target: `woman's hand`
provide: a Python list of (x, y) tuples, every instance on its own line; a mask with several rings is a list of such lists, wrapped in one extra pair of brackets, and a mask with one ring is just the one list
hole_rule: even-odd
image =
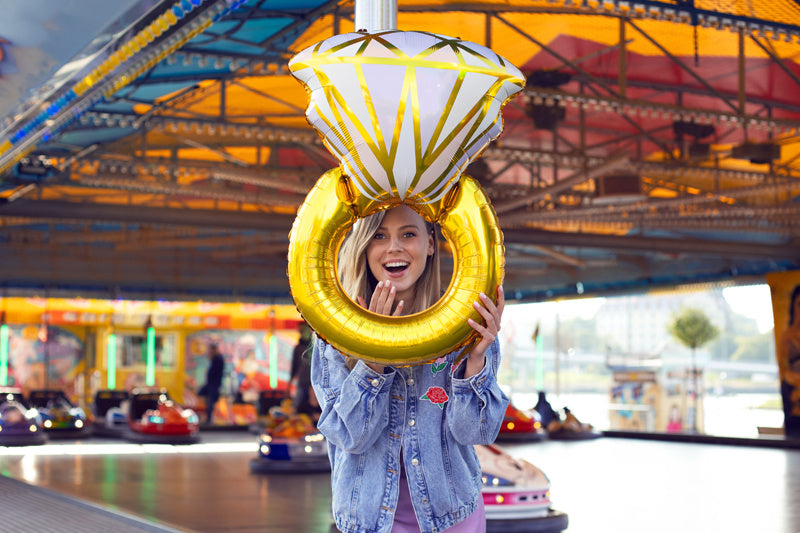
[(498, 286), (497, 291), (497, 300), (496, 304), (487, 296), (481, 292), (480, 297), (481, 302), (474, 302), (473, 306), (484, 319), (484, 323), (480, 324), (468, 318), (469, 325), (482, 336), (481, 338), (468, 355), (465, 372), (465, 378), (471, 377), (481, 371), (485, 363), (485, 353), (494, 341), (501, 327), (501, 319), (504, 307), (504, 292), (502, 286)]
[[(389, 280), (379, 282), (370, 300), (369, 311), (377, 314), (395, 316), (399, 316), (403, 310), (404, 300), (398, 302), (396, 307), (393, 312), (392, 309), (396, 293), (396, 288)], [(360, 295), (357, 299), (359, 305), (365, 308), (367, 307), (364, 299)]]
[[(404, 300), (399, 301), (393, 313), (392, 309), (396, 292), (396, 288), (392, 285), (390, 281), (381, 281), (378, 284), (370, 300), (369, 311), (378, 314), (384, 315), (399, 316), (403, 310)], [(380, 373), (384, 373), (384, 365), (380, 365), (376, 363), (364, 362), (374, 371)], [(367, 307), (364, 298), (358, 295), (357, 300), (358, 304), (365, 308)]]

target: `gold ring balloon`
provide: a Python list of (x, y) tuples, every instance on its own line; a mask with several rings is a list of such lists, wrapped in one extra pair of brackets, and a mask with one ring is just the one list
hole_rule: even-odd
[[(483, 320), (471, 305), (481, 292), (493, 296), (503, 278), (504, 258), (502, 232), (487, 196), (476, 181), (460, 173), (502, 130), (500, 110), (524, 85), (524, 77), (516, 67), (481, 45), (431, 33), (390, 30), (374, 33), (350, 33), (331, 37), (300, 52), (288, 63), (292, 74), (304, 84), (310, 96), (306, 117), (321, 136), (326, 147), (338, 158), (341, 166), (322, 175), (299, 210), (290, 235), (288, 277), (293, 298), (301, 315), (322, 338), (342, 352), (363, 360), (395, 365), (421, 364), (472, 342), (477, 336), (466, 319)], [(340, 245), (355, 220), (400, 204), (407, 204), (428, 220), (439, 223), (454, 252), (454, 273), (445, 294), (434, 306), (418, 314), (396, 317), (378, 315), (361, 307), (343, 292), (337, 273), (337, 257)]]

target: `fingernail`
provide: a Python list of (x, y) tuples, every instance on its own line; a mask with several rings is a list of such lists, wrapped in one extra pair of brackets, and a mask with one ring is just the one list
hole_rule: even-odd
[(379, 281), (378, 285), (376, 286), (379, 288), (383, 286), (383, 281)]
[(485, 294), (482, 291), (480, 294), (480, 297), (485, 299), (486, 298), (487, 298)]

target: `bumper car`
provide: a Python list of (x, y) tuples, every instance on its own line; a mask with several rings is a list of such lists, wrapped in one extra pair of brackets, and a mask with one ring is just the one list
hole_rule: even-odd
[(568, 527), (567, 515), (551, 508), (549, 479), (541, 470), (529, 462), (514, 458), (495, 445), (482, 446), (476, 445), (475, 450), (481, 465), (483, 484), (481, 489), (487, 521), (487, 532), (508, 533), (527, 532), (560, 532)]
[(14, 388), (0, 388), (0, 446), (21, 446), (45, 444), (47, 437), (42, 428), (42, 420), (37, 410), (29, 407), (21, 391)]
[(199, 417), (193, 410), (184, 408), (180, 406), (170, 399), (165, 389), (135, 389), (131, 394), (127, 415), (128, 427), (122, 434), (123, 438), (136, 442), (145, 443), (188, 444), (198, 442)]
[(547, 426), (548, 437), (553, 440), (584, 440), (595, 439), (601, 437), (602, 433), (594, 429), (591, 424), (580, 422), (570, 410), (565, 406), (563, 419), (559, 418), (552, 420)]
[(503, 423), (498, 434), (496, 441), (523, 442), (537, 442), (546, 438), (547, 434), (542, 425), (540, 416), (535, 410), (527, 411), (523, 411), (510, 404), (509, 404), (505, 413)]
[(255, 473), (278, 472), (324, 472), (330, 470), (326, 441), (323, 435), (317, 431), (313, 422), (307, 414), (289, 414), (286, 419), (260, 436), (257, 456), (250, 461), (250, 470)]
[(282, 420), (279, 415), (276, 422), (276, 414), (284, 411), (291, 401), (288, 391), (271, 389), (260, 391), (257, 404), (257, 420), (249, 426), (249, 432), (260, 435), (269, 429), (275, 427)]
[(33, 390), (29, 396), (29, 402), (40, 414), (44, 431), (52, 438), (72, 438), (86, 436), (91, 433), (91, 426), (85, 411), (80, 407), (73, 405), (61, 390)]
[(120, 390), (101, 390), (96, 393), (93, 409), (94, 418), (92, 426), (93, 435), (112, 437), (120, 437), (128, 427), (127, 414), (130, 394), (126, 391)]

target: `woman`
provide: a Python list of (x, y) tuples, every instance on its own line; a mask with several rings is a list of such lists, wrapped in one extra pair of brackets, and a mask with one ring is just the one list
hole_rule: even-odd
[[(481, 325), (469, 318), (468, 322), (480, 338), (460, 364), (454, 364), (459, 352), (450, 353), (428, 364), (405, 367), (388, 366), (351, 359), (319, 339), (315, 341), (312, 362), (312, 384), (323, 409), (317, 427), (327, 438), (332, 469), (333, 514), (337, 527), (344, 533), (480, 532), (486, 529), (481, 491), (481, 470), (472, 445), (492, 443), (500, 428), (508, 401), (495, 380), (500, 358), (497, 336), (504, 304), (503, 288), (497, 287), (497, 305), (484, 295), (473, 306), (484, 319)], [(357, 221), (339, 253), (339, 277), (346, 292), (361, 305), (378, 314), (398, 316), (424, 311), (441, 296), (438, 249), (435, 229), (410, 207), (400, 206)]]

